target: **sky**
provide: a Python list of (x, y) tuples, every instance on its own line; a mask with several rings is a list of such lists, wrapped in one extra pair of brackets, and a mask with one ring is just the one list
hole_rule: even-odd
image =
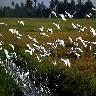
[[(8, 6), (9, 5), (10, 6), (12, 1), (16, 2), (14, 3), (18, 3), (21, 4), (19, 3), (24, 2), (25, 4), (26, 0), (0, 0), (0, 6), (5, 6), (3, 5)], [(46, 6), (48, 7), (49, 5), (50, 0), (37, 0), (38, 2), (38, 3), (43, 1)], [(96, 6), (96, 0), (91, 0), (95, 6)], [(72, 0), (67, 0), (70, 2)], [(63, 0), (58, 0), (61, 1)], [(82, 0), (85, 1), (87, 0)], [(76, 1), (78, 0), (74, 0)]]

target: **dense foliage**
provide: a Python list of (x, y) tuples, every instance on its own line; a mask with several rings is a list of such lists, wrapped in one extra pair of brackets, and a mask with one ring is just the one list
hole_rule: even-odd
[(96, 11), (95, 13), (92, 9), (93, 6), (95, 8), (92, 3), (91, 0), (87, 0), (84, 4), (83, 0), (81, 1), (82, 0), (78, 0), (78, 1), (77, 5), (74, 0), (71, 0), (70, 4), (67, 0), (61, 1), (56, 0), (52, 0), (48, 3), (50, 3), (50, 5), (47, 9), (47, 6), (42, 2), (43, 3), (38, 3), (37, 5), (37, 0), (26, 0), (26, 4), (21, 3), (21, 5), (13, 3), (15, 2), (13, 1), (10, 7), (9, 6), (7, 7), (0, 7), (0, 16), (3, 17), (44, 17), (48, 18), (50, 15), (52, 10), (53, 10), (58, 14), (65, 14), (65, 11), (70, 12), (68, 13), (73, 14), (76, 10), (76, 15), (75, 13), (74, 18), (85, 18), (86, 14), (92, 13), (92, 18), (94, 18), (96, 14)]

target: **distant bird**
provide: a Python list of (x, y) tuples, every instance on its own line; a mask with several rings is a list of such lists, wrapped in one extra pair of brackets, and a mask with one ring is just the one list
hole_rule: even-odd
[(92, 10), (96, 11), (96, 8), (92, 8)]
[(87, 31), (87, 27), (82, 27), (84, 28), (80, 28), (79, 32), (84, 32), (86, 28)]
[(96, 42), (91, 42), (91, 44), (96, 45)]
[(7, 59), (11, 58), (10, 57), (8, 53), (10, 53), (5, 49), (4, 48), (4, 52), (5, 54)]
[(86, 18), (91, 18), (92, 14), (93, 13), (88, 13), (90, 14), (86, 14)]
[(80, 59), (80, 54), (76, 53), (75, 54), (78, 59)]
[(63, 21), (66, 21), (66, 19), (64, 15), (63, 14), (59, 14)]
[(51, 63), (55, 66), (57, 64), (56, 60), (53, 62)]
[(81, 28), (82, 26), (78, 24), (76, 24), (78, 28)]
[(81, 37), (76, 38), (76, 41), (79, 40), (80, 40), (84, 47), (87, 47), (87, 45)]
[(4, 25), (7, 26), (7, 24), (5, 23), (1, 23), (0, 21), (0, 25)]
[(9, 44), (9, 45), (14, 51), (14, 45), (13, 44)]
[(61, 58), (61, 61), (63, 61), (65, 65), (70, 67), (70, 64), (69, 59), (65, 59)]
[(45, 33), (40, 33), (40, 35), (50, 37)]
[(69, 14), (66, 10), (65, 13), (70, 19), (73, 18), (74, 14), (76, 14), (77, 11), (76, 11), (72, 14), (73, 15)]
[(20, 39), (21, 41), (21, 37), (16, 37), (16, 39)]
[(93, 37), (96, 36), (96, 32), (95, 29), (90, 26), (90, 32), (94, 33), (93, 34)]
[(78, 28), (73, 22), (72, 25), (75, 30), (76, 29)]
[(18, 21), (18, 23), (24, 26), (24, 21)]
[(56, 12), (52, 11), (51, 13), (55, 15), (56, 18), (57, 16)]
[(1, 33), (0, 35), (2, 37), (3, 37)]
[(71, 37), (69, 37), (70, 42), (73, 43), (73, 41)]
[(65, 47), (65, 45), (64, 40), (57, 39), (56, 42), (61, 46)]
[(54, 25), (58, 28), (56, 29), (60, 29), (60, 24), (53, 23), (53, 25)]
[(49, 28), (48, 27), (47, 32), (50, 32), (52, 36), (53, 33), (53, 30)]
[(29, 34), (28, 36), (31, 41), (33, 39)]
[(43, 27), (39, 28), (40, 32), (43, 32), (44, 31), (44, 27), (42, 26)]

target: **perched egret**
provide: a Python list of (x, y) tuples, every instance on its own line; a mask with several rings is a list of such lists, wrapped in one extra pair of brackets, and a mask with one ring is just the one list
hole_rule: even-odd
[(55, 23), (52, 24), (54, 25), (58, 28), (56, 29), (60, 29), (60, 25)]

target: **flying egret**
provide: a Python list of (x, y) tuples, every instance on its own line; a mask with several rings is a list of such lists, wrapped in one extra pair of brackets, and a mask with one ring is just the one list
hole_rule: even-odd
[(92, 10), (96, 11), (96, 8), (92, 8)]
[(63, 21), (66, 21), (66, 19), (64, 15), (63, 14), (59, 14)]
[(86, 14), (86, 18), (91, 18), (92, 14), (91, 12), (90, 14)]
[(55, 15), (55, 17), (57, 17), (56, 12), (52, 11), (51, 13)]

